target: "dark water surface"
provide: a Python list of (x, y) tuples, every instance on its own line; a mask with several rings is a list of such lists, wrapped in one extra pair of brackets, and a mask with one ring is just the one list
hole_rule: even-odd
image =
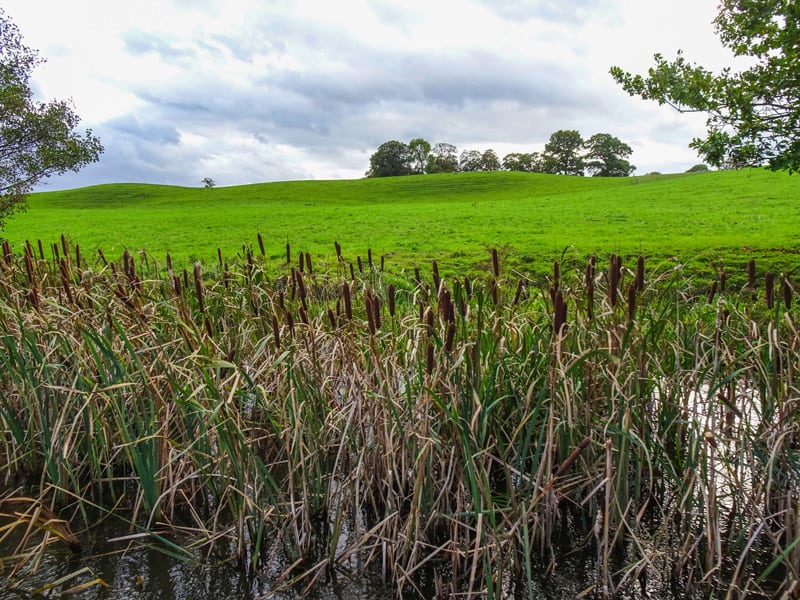
[[(0, 581), (0, 599), (57, 598), (148, 600), (160, 599), (193, 600), (221, 598), (293, 600), (298, 598), (350, 600), (388, 600), (396, 598), (435, 598), (433, 579), (437, 576), (448, 584), (446, 565), (434, 565), (414, 582), (419, 591), (409, 588), (399, 595), (392, 589), (384, 585), (377, 569), (360, 575), (351, 575), (339, 570), (323, 572), (311, 590), (304, 589), (309, 580), (292, 588), (276, 590), (273, 582), (283, 569), (283, 565), (253, 569), (239, 560), (227, 560), (219, 543), (212, 558), (195, 555), (204, 562), (200, 564), (170, 556), (167, 546), (142, 543), (142, 539), (118, 540), (128, 534), (104, 525), (78, 534), (85, 546), (82, 553), (74, 554), (59, 542), (51, 544), (36, 573), (22, 578), (16, 577), (13, 583), (6, 579), (12, 565), (6, 562)], [(554, 599), (583, 597), (600, 598), (587, 589), (594, 583), (596, 575), (595, 553), (588, 549), (570, 550), (571, 545), (581, 547), (583, 540), (564, 540), (556, 549), (558, 558), (548, 577), (544, 575), (548, 564), (537, 564), (531, 590), (522, 582), (507, 584), (501, 596), (505, 599), (535, 598)], [(715, 597), (713, 591), (696, 589), (691, 592), (651, 567), (646, 578), (631, 582), (615, 597), (659, 600)], [(97, 584), (72, 595), (61, 595), (69, 588), (90, 582), (101, 578), (109, 587)], [(36, 596), (32, 593), (41, 587), (79, 571), (78, 575)], [(487, 596), (459, 594), (451, 598), (483, 598)], [(10, 548), (0, 546), (0, 556), (8, 555)]]

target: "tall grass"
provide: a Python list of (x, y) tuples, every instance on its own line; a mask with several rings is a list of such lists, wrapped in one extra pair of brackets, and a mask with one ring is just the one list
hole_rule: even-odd
[[(798, 595), (800, 554), (797, 354), (799, 339), (790, 277), (768, 276), (733, 290), (722, 275), (714, 282), (695, 278), (678, 263), (648, 273), (643, 259), (627, 267), (620, 257), (558, 264), (546, 279), (506, 272), (496, 251), (484, 279), (455, 278), (437, 265), (410, 281), (390, 274), (370, 258), (351, 257), (336, 243), (337, 263), (327, 271), (315, 271), (308, 253), (273, 260), (247, 247), (228, 260), (218, 251), (221, 276), (207, 277), (198, 264), (190, 274), (141, 254), (91, 261), (63, 241), (46, 252), (40, 243), (16, 257), (6, 244), (0, 263), (0, 444), (8, 502), (30, 497), (78, 526), (88, 526), (99, 511), (121, 518), (175, 555), (191, 556), (164, 535), (180, 531), (208, 556), (229, 552), (251, 566), (283, 564), (278, 582), (308, 590), (326, 574), (378, 569), (399, 594), (430, 595), (421, 582), (431, 580), (437, 593), (497, 597), (532, 594), (539, 572), (557, 569), (558, 540), (568, 533), (573, 544), (597, 555), (585, 593), (609, 597), (656, 577), (736, 597), (749, 593)], [(13, 572), (19, 585), (31, 563)]]

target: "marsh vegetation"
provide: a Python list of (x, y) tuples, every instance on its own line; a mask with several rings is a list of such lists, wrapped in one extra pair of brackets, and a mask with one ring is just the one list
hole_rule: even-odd
[[(270, 577), (272, 589), (312, 590), (320, 581), (372, 571), (404, 597), (431, 595), (420, 583), (422, 574), (440, 597), (527, 597), (540, 577), (557, 573), (565, 544), (594, 556), (583, 594), (605, 596), (671, 585), (732, 598), (759, 594), (798, 597), (800, 553), (798, 422), (798, 334), (792, 280), (754, 264), (720, 266), (713, 277), (693, 274), (678, 262), (649, 269), (642, 258), (612, 256), (555, 263), (550, 275), (533, 278), (506, 269), (497, 251), (488, 254), (485, 274), (468, 278), (434, 263), (409, 278), (392, 275), (376, 255), (352, 256), (336, 242), (334, 262), (317, 266), (315, 256), (286, 247), (284, 257), (269, 258), (261, 235), (236, 256), (218, 254), (217, 275), (207, 276), (199, 265), (185, 270), (143, 254), (87, 257), (67, 243), (29, 244), (16, 256), (6, 242), (0, 261), (0, 444), (6, 488), (1, 503), (3, 547), (16, 543), (2, 565), (9, 587), (23, 589), (49, 544), (77, 546), (99, 520), (123, 523), (129, 539), (189, 560), (232, 561)], [(100, 585), (85, 571), (60, 586)]]

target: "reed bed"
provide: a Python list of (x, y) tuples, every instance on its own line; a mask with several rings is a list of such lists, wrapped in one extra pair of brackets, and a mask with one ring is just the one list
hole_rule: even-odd
[(678, 262), (649, 273), (642, 258), (625, 261), (616, 256), (554, 266), (552, 274), (536, 278), (505, 272), (496, 250), (483, 280), (442, 275), (436, 262), (408, 277), (384, 271), (384, 257), (348, 258), (338, 242), (330, 265), (287, 247), (285, 260), (267, 259), (261, 235), (257, 246), (227, 260), (220, 251), (213, 276), (200, 266), (180, 273), (144, 254), (85, 258), (77, 246), (29, 244), (19, 257), (5, 243), (0, 261), (0, 449), (5, 491), (0, 502), (0, 541), (15, 539), (15, 553), (0, 564), (12, 586), (22, 586), (49, 543), (80, 545), (78, 532), (99, 519), (123, 519), (133, 537), (187, 560), (238, 560), (282, 586), (308, 592), (321, 579), (373, 570), (402, 597), (533, 597), (540, 578), (556, 571), (562, 552), (589, 552), (596, 557), (582, 596), (610, 597), (636, 589), (673, 586), (728, 598), (767, 596), (800, 597), (800, 449), (797, 441), (800, 356), (793, 283), (787, 274), (761, 273), (753, 262), (730, 277), (720, 268), (714, 280), (690, 274)]

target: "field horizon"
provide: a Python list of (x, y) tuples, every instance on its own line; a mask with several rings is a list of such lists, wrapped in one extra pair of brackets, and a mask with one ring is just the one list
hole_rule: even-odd
[(19, 253), (26, 240), (41, 240), (46, 249), (63, 235), (86, 256), (96, 255), (99, 247), (111, 259), (125, 252), (144, 252), (161, 263), (169, 253), (174, 264), (185, 267), (199, 261), (205, 269), (216, 270), (219, 254), (228, 259), (242, 254), (244, 244), (254, 249), (261, 233), (267, 258), (280, 259), (288, 242), (295, 251), (309, 252), (321, 265), (337, 263), (334, 242), (339, 242), (348, 262), (371, 251), (376, 261), (385, 256), (387, 270), (404, 271), (437, 260), (444, 271), (477, 272), (488, 268), (490, 249), (497, 248), (507, 268), (535, 274), (547, 273), (554, 260), (584, 260), (588, 254), (634, 256), (641, 254), (657, 261), (678, 259), (703, 272), (721, 264), (743, 265), (748, 259), (766, 260), (773, 270), (794, 271), (800, 263), (795, 233), (800, 229), (800, 211), (793, 200), (797, 187), (789, 174), (761, 169), (614, 178), (596, 178), (505, 172), (448, 174), (369, 179), (275, 182), (205, 189), (149, 184), (108, 184), (30, 195), (27, 211), (13, 215), (0, 235)]

